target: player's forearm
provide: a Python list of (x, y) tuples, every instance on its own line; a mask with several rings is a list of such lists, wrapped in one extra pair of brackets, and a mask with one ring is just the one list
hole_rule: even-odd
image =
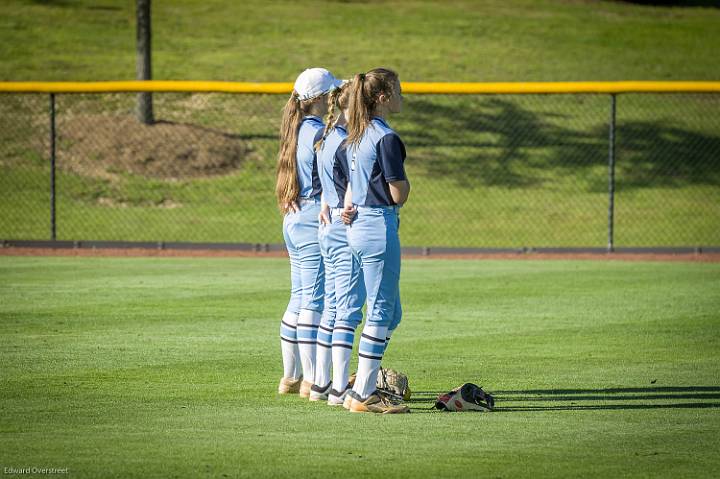
[(388, 183), (390, 193), (393, 200), (396, 204), (400, 205), (404, 204), (407, 200), (409, 195), (410, 189), (410, 184), (408, 180), (402, 180)]
[(327, 210), (329, 207), (328, 203), (326, 202), (324, 193), (325, 192), (321, 193), (321, 210)]
[(353, 206), (352, 201), (352, 194), (350, 184), (348, 183), (344, 198), (344, 202), (343, 204), (345, 208), (348, 208)]

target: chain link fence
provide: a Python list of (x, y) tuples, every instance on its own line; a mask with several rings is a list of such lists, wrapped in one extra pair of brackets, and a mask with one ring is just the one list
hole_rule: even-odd
[[(495, 95), (407, 94), (403, 112), (388, 119), (407, 145), (406, 168), (413, 188), (402, 214), (401, 238), (404, 246), (464, 248), (607, 248), (610, 223), (615, 247), (691, 247), (720, 245), (720, 94), (632, 94), (616, 95), (614, 209), (609, 223), (611, 94)], [(274, 202), (274, 171), (280, 113), (287, 95), (212, 93), (153, 93), (156, 124), (143, 126), (135, 118), (136, 93), (54, 94), (56, 168), (51, 168), (50, 94), (0, 94), (0, 240), (52, 240), (74, 240), (282, 244), (281, 219)]]

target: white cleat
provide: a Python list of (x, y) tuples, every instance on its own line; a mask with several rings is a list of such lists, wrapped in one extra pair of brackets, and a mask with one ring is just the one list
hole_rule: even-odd
[(309, 395), (309, 401), (324, 401), (328, 399), (331, 388), (331, 382), (325, 388), (312, 384), (311, 389)]
[(345, 398), (347, 394), (348, 389), (342, 392), (339, 392), (333, 389), (331, 389), (328, 396), (328, 406), (343, 406)]

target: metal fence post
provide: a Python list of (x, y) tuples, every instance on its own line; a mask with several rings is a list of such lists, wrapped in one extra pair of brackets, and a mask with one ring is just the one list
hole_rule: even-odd
[(51, 162), (50, 181), (50, 202), (51, 230), (51, 240), (56, 240), (56, 168), (56, 147), (55, 143), (56, 137), (56, 125), (55, 102), (55, 93), (50, 93), (50, 158)]
[(608, 220), (608, 239), (607, 252), (614, 252), (614, 213), (615, 191), (615, 143), (616, 121), (616, 94), (611, 94), (610, 124), (609, 125), (609, 144), (608, 183), (609, 187)]

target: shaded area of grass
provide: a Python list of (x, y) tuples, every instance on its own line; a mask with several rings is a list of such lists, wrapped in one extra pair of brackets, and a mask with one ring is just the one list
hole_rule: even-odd
[[(74, 477), (110, 477), (285, 476), (301, 468), (316, 478), (340, 467), (349, 478), (375, 473), (381, 463), (385, 477), (464, 476), (481, 469), (489, 476), (589, 477), (652, 475), (656, 477), (711, 477), (718, 468), (720, 381), (717, 353), (720, 269), (714, 264), (530, 261), (405, 261), (402, 280), (404, 318), (385, 356), (385, 364), (408, 373), (414, 393), (411, 415), (395, 417), (364, 416), (274, 393), (281, 372), (277, 327), (288, 296), (288, 266), (285, 260), (232, 259), (0, 258), (0, 327), (3, 374), (0, 379), (3, 467), (30, 465), (68, 468)], [(443, 413), (430, 409), (436, 395), (469, 380), (497, 394), (497, 414)]]
[[(532, 187), (541, 182), (569, 175), (585, 178), (591, 169), (607, 162), (609, 127), (607, 123), (609, 96), (570, 96), (553, 98), (492, 96), (483, 98), (449, 97), (438, 98), (422, 97), (412, 100), (411, 111), (396, 120), (407, 143), (420, 152), (417, 163), (426, 167), (428, 174), (454, 178), (461, 187), (476, 184), (514, 188)], [(711, 96), (681, 96), (675, 97), (621, 96), (617, 129), (617, 164), (621, 187), (626, 190), (642, 187), (681, 187), (695, 184), (720, 186), (720, 132), (720, 120), (709, 112), (717, 101)], [(607, 178), (598, 178), (596, 190), (607, 190)], [(436, 148), (450, 152), (441, 162), (437, 160)], [(667, 116), (669, 108), (664, 102), (676, 107), (674, 118)], [(692, 103), (682, 105), (678, 102), (685, 97)], [(700, 114), (707, 123), (697, 122)], [(552, 172), (543, 179), (542, 171)]]
[(670, 7), (674, 8), (683, 7), (707, 7), (720, 8), (720, 1), (716, 0), (614, 0), (617, 1), (624, 1), (624, 2), (655, 7)]

